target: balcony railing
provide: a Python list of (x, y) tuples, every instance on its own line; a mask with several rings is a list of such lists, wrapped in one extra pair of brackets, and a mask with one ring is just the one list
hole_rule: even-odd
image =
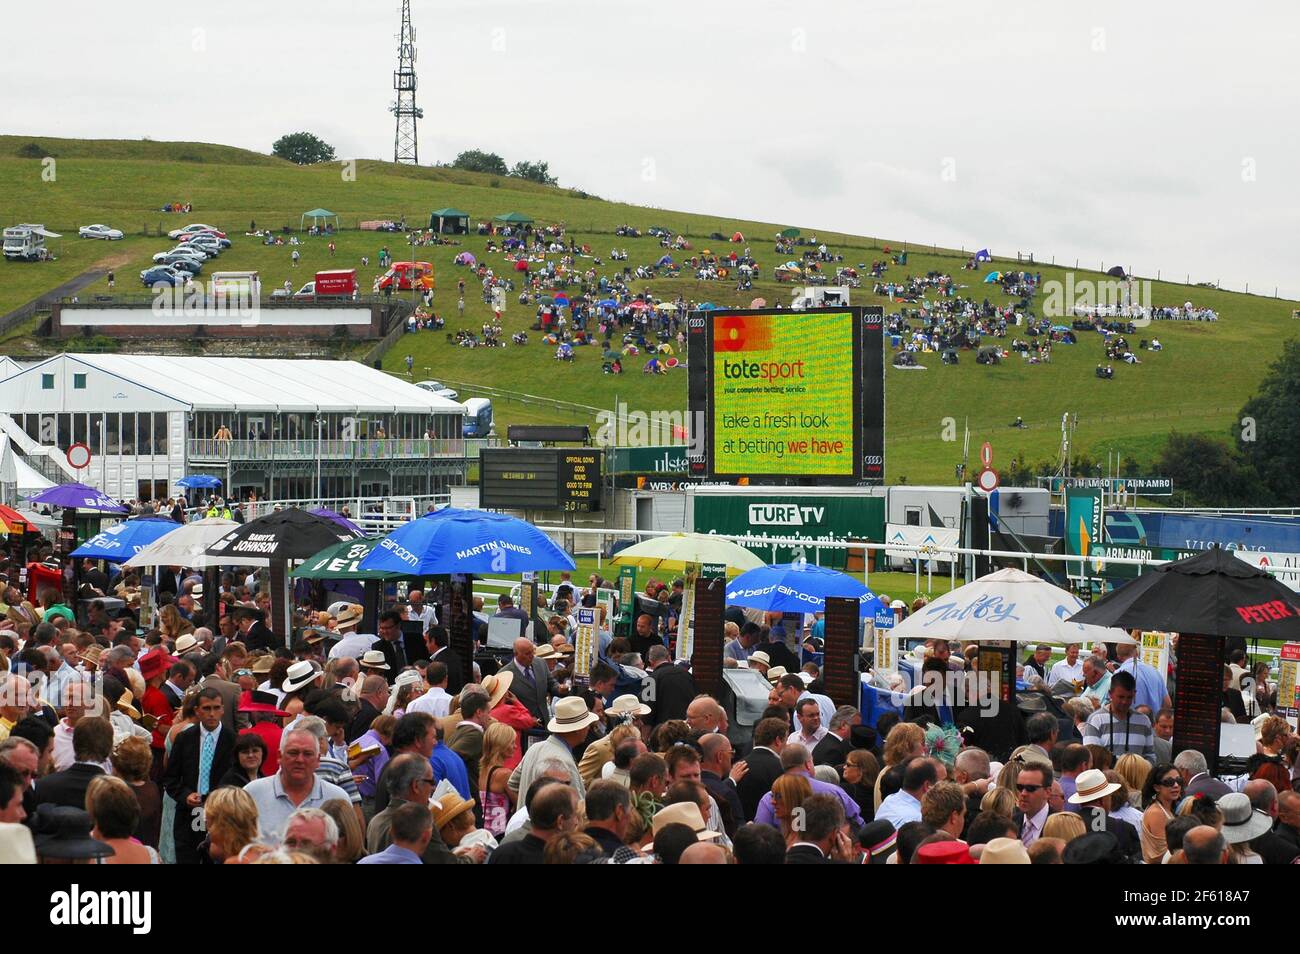
[(420, 439), (386, 438), (363, 440), (220, 440), (210, 439), (190, 440), (188, 444), (189, 460), (195, 462), (302, 460), (332, 460), (379, 461), (397, 459), (460, 458), (466, 453), (464, 438), (442, 439)]

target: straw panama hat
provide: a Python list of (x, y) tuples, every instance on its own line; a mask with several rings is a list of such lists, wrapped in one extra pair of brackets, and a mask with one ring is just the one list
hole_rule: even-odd
[(508, 692), (513, 681), (513, 671), (500, 671), (497, 673), (484, 677), (481, 684), (489, 696), (489, 710), (494, 709), (504, 698)]
[(430, 802), (430, 809), (433, 814), (433, 821), (434, 827), (440, 829), (461, 815), (474, 808), (474, 801), (462, 798), (458, 793), (449, 792)]
[(286, 693), (295, 691), (309, 684), (317, 678), (320, 673), (310, 661), (303, 660), (292, 664), (286, 672), (286, 678), (281, 687), (282, 691)]
[(628, 693), (616, 697), (611, 704), (605, 711), (609, 714), (621, 716), (627, 715), (644, 716), (651, 714), (651, 708), (640, 700), (638, 696), (632, 693)]
[(1108, 782), (1104, 773), (1097, 769), (1090, 769), (1079, 774), (1076, 780), (1076, 792), (1069, 797), (1068, 801), (1072, 804), (1086, 804), (1108, 795), (1120, 789), (1120, 784)]
[(1031, 865), (1027, 850), (1019, 839), (1009, 838), (994, 838), (986, 844), (979, 860), (979, 864), (1018, 865)]
[(336, 626), (338, 630), (354, 630), (363, 617), (363, 610), (361, 606), (357, 604), (347, 604), (335, 617)]
[(674, 823), (686, 825), (696, 832), (697, 840), (714, 840), (720, 837), (719, 833), (708, 830), (698, 805), (691, 802), (682, 802), (666, 806), (654, 815), (652, 829), (655, 836), (666, 826)]
[(599, 720), (597, 716), (589, 711), (587, 704), (580, 696), (565, 696), (556, 703), (554, 716), (547, 725), (548, 732), (563, 734), (578, 731), (588, 727)]

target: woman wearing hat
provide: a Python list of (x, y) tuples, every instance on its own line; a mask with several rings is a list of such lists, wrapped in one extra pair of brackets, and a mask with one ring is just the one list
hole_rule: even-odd
[(88, 813), (81, 809), (49, 803), (38, 805), (31, 826), (39, 864), (93, 864), (114, 853), (114, 848), (91, 836), (92, 822)]
[(1216, 805), (1224, 817), (1221, 832), (1229, 847), (1229, 864), (1264, 864), (1263, 859), (1254, 849), (1251, 843), (1272, 830), (1272, 819), (1265, 813), (1253, 808), (1249, 796), (1239, 792), (1232, 792), (1219, 798)]
[(516, 739), (511, 753), (504, 763), (505, 767), (513, 770), (522, 758), (522, 749), (520, 740), (522, 733), (540, 725), (535, 717), (515, 696), (510, 690), (515, 674), (509, 670), (502, 670), (495, 674), (483, 678), (482, 685), (490, 696), (492, 721), (503, 723), (514, 730)]

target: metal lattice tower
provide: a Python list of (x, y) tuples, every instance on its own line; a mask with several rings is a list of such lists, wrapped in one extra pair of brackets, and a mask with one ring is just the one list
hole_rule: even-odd
[(417, 122), (422, 116), (422, 110), (416, 106), (416, 75), (414, 65), (416, 57), (415, 31), (411, 24), (410, 0), (403, 0), (401, 31), (399, 35), (399, 59), (398, 66), (393, 75), (393, 86), (397, 97), (390, 110), (396, 117), (394, 152), (394, 162), (401, 163), (418, 164)]

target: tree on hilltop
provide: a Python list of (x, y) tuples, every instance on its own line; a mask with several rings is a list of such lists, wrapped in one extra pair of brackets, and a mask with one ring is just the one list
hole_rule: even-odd
[(273, 144), (272, 154), (300, 165), (305, 165), (336, 160), (336, 156), (334, 148), (313, 134), (306, 132), (298, 132), (284, 135)]

